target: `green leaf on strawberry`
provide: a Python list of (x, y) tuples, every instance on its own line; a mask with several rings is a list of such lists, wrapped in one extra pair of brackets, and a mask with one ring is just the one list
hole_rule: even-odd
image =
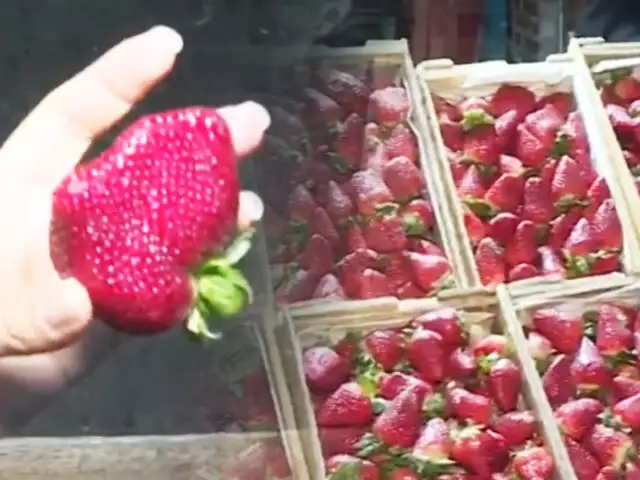
[(493, 125), (495, 123), (495, 119), (490, 115), (483, 110), (479, 109), (471, 109), (465, 113), (464, 117), (462, 121), (462, 127), (465, 132), (469, 132), (475, 128), (481, 126)]

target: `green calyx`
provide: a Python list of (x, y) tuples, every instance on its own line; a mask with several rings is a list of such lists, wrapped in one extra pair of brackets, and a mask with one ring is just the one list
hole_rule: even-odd
[(466, 112), (462, 121), (462, 126), (463, 130), (467, 132), (472, 130), (477, 127), (484, 126), (492, 125), (495, 123), (495, 119), (490, 115), (484, 111), (480, 109), (471, 109)]
[(196, 340), (219, 339), (222, 335), (210, 326), (217, 319), (225, 319), (235, 316), (253, 301), (253, 292), (251, 286), (237, 265), (244, 258), (251, 248), (251, 240), (255, 231), (251, 229), (238, 235), (230, 244), (224, 252), (204, 262), (194, 276), (195, 300), (195, 306), (187, 320), (186, 327), (190, 335)]
[(559, 158), (564, 155), (568, 154), (571, 148), (571, 137), (565, 132), (561, 130), (557, 135), (553, 146), (549, 155), (554, 158)]
[(478, 217), (484, 220), (492, 219), (497, 213), (496, 209), (488, 202), (486, 200), (474, 197), (468, 196), (462, 199), (465, 205)]

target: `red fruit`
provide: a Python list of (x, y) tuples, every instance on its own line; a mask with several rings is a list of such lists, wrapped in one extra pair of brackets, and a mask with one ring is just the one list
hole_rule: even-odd
[(380, 378), (378, 387), (380, 397), (388, 400), (392, 400), (399, 395), (400, 392), (408, 388), (412, 389), (424, 396), (432, 392), (431, 386), (422, 380), (414, 376), (408, 375), (401, 372), (393, 372), (388, 374), (383, 373)]
[(325, 275), (320, 279), (312, 296), (313, 299), (324, 299), (341, 300), (348, 299), (338, 279), (335, 275), (329, 273)]
[(307, 243), (306, 247), (298, 261), (299, 265), (310, 272), (319, 276), (323, 276), (331, 271), (333, 264), (333, 254), (331, 246), (327, 240), (322, 235), (314, 234)]
[(509, 282), (513, 282), (537, 277), (541, 275), (540, 270), (536, 267), (530, 264), (523, 263), (516, 266), (511, 269), (508, 273), (507, 278)]
[(537, 309), (533, 314), (532, 319), (533, 326), (552, 343), (555, 349), (562, 353), (574, 353), (578, 348), (583, 337), (583, 331), (584, 327), (582, 318), (579, 313), (563, 309), (551, 308)]
[(555, 420), (562, 432), (569, 437), (579, 442), (588, 430), (589, 431), (599, 420), (599, 416), (605, 408), (599, 400), (591, 398), (580, 398), (582, 399), (573, 400), (566, 403), (557, 408), (555, 412)]
[(481, 283), (485, 286), (497, 285), (503, 283), (506, 278), (506, 263), (504, 257), (504, 250), (491, 238), (488, 237), (481, 240), (478, 244), (475, 254), (475, 259)]
[(574, 205), (586, 195), (589, 187), (582, 173), (582, 167), (578, 162), (569, 156), (565, 155), (559, 160), (551, 185), (552, 200), (559, 211), (563, 211)]
[(533, 359), (536, 361), (538, 367), (546, 367), (549, 359), (554, 352), (553, 346), (547, 338), (535, 331), (531, 331), (528, 333), (527, 340), (528, 350)]
[(310, 191), (304, 185), (297, 185), (289, 196), (288, 203), (288, 212), (291, 219), (300, 222), (308, 222), (311, 218), (317, 206)]
[(304, 105), (302, 114), (307, 125), (313, 129), (325, 130), (334, 127), (341, 120), (342, 112), (338, 104), (330, 98), (316, 90), (311, 88), (305, 88), (301, 90), (300, 99)]
[(333, 391), (341, 385), (349, 377), (350, 367), (349, 361), (330, 348), (322, 346), (308, 348), (303, 355), (303, 367), (306, 381), (310, 388), (317, 392), (329, 392)]
[(436, 255), (446, 257), (446, 256), (442, 249), (437, 245), (430, 241), (423, 239), (410, 238), (408, 246), (410, 251), (431, 255)]
[(371, 216), (375, 215), (377, 207), (389, 203), (393, 201), (393, 197), (390, 191), (379, 174), (372, 170), (364, 170), (355, 173), (350, 180), (350, 185), (355, 194), (357, 208), (361, 214)]
[(441, 116), (439, 119), (439, 125), (442, 138), (446, 147), (453, 150), (461, 150), (463, 146), (463, 133), (462, 126), (459, 121), (455, 121), (445, 116)]
[(613, 87), (614, 92), (617, 97), (622, 100), (629, 103), (634, 101), (640, 98), (640, 82), (630, 75), (622, 77), (616, 81)]
[(355, 112), (348, 116), (344, 122), (340, 124), (335, 138), (333, 142), (333, 148), (334, 154), (330, 158), (334, 168), (341, 172), (347, 172), (359, 168), (363, 159), (363, 151), (364, 141), (365, 123), (364, 119)]
[(369, 102), (369, 97), (370, 93), (368, 88), (362, 81), (351, 74), (346, 72), (333, 69), (323, 69), (314, 72), (312, 76), (312, 86), (335, 101), (341, 108), (344, 116), (354, 112), (362, 116), (366, 115)]
[(396, 397), (391, 401), (383, 413), (378, 416), (373, 425), (372, 432), (376, 439), (388, 447), (394, 447), (409, 448), (414, 445), (419, 436), (422, 423), (421, 409), (424, 398), (414, 389), (405, 389)]
[(396, 294), (399, 299), (410, 299), (423, 298), (427, 296), (427, 292), (425, 292), (412, 282), (407, 282), (398, 287), (396, 291)]
[(599, 249), (616, 252), (622, 250), (623, 238), (622, 227), (619, 218), (617, 214), (615, 205), (613, 199), (605, 199), (595, 213), (591, 222), (591, 232), (594, 237), (594, 242)]
[(522, 176), (513, 174), (502, 174), (492, 185), (485, 194), (484, 199), (487, 203), (491, 213), (498, 212), (509, 212), (514, 213), (522, 203), (525, 179)]
[(523, 175), (526, 171), (521, 161), (515, 157), (508, 155), (502, 154), (499, 159), (500, 169), (500, 173), (506, 173), (519, 175)]
[(369, 119), (379, 124), (386, 126), (392, 126), (405, 120), (410, 110), (409, 98), (405, 89), (401, 87), (392, 86), (376, 90), (369, 95)]
[(385, 152), (388, 158), (403, 157), (409, 158), (412, 162), (417, 163), (419, 156), (418, 150), (414, 136), (412, 132), (406, 125), (401, 123), (395, 126), (384, 142), (384, 146)]
[(614, 396), (617, 400), (622, 400), (631, 397), (635, 395), (640, 394), (640, 379), (637, 379), (621, 375), (617, 375), (613, 380), (612, 385)]
[(622, 400), (615, 404), (612, 410), (618, 421), (623, 425), (634, 430), (640, 429), (640, 393)]
[(514, 267), (520, 264), (534, 264), (537, 260), (537, 226), (531, 221), (527, 220), (523, 220), (518, 225), (511, 240), (507, 244), (505, 250), (505, 259), (508, 266)]
[(544, 276), (556, 276), (562, 278), (566, 276), (566, 270), (560, 258), (552, 248), (548, 246), (543, 246), (538, 248), (538, 252), (540, 268), (540, 274)]
[(463, 213), (463, 219), (466, 230), (470, 241), (472, 246), (478, 245), (482, 239), (486, 236), (486, 230), (485, 225), (480, 218), (477, 217), (472, 211), (467, 208), (464, 208)]
[(331, 246), (339, 244), (339, 235), (325, 210), (321, 207), (317, 207), (314, 211), (310, 221), (310, 231), (313, 233), (318, 234), (325, 238)]
[(365, 394), (362, 388), (356, 382), (349, 382), (342, 385), (333, 393), (328, 397), (318, 411), (316, 416), (318, 425), (322, 427), (358, 427), (366, 425), (373, 419), (373, 409), (371, 401)]
[(546, 161), (552, 148), (553, 142), (544, 141), (536, 136), (525, 124), (520, 124), (517, 129), (516, 138), (516, 146), (515, 151), (516, 155), (526, 167), (533, 168), (540, 168)]
[(552, 105), (565, 119), (573, 111), (574, 107), (574, 103), (572, 98), (570, 94), (563, 92), (555, 92), (542, 97), (538, 102), (538, 108), (541, 109), (548, 105)]
[(412, 456), (421, 460), (436, 462), (448, 459), (451, 452), (452, 444), (448, 425), (442, 418), (433, 418), (427, 422), (422, 431), (412, 450)]
[(373, 250), (382, 253), (397, 252), (406, 248), (407, 240), (404, 223), (400, 217), (394, 214), (381, 214), (376, 217), (368, 219), (368, 223), (364, 229), (364, 235), (368, 247)]
[(633, 442), (629, 436), (622, 432), (617, 431), (612, 428), (602, 425), (596, 424), (587, 435), (585, 439), (585, 444), (600, 462), (602, 466), (610, 466), (618, 470), (631, 458), (635, 450)]
[(433, 208), (427, 200), (421, 199), (414, 199), (400, 211), (405, 225), (405, 229), (408, 235), (413, 236), (422, 236), (427, 234), (435, 225), (435, 220)]
[(565, 355), (558, 355), (552, 362), (548, 369), (545, 372), (542, 379), (544, 389), (551, 406), (555, 408), (571, 399), (576, 394), (576, 388), (571, 380), (571, 375), (572, 357)]
[(303, 269), (298, 269), (290, 276), (285, 275), (278, 287), (276, 293), (277, 298), (280, 303), (290, 304), (307, 300), (311, 298), (316, 288), (319, 279), (317, 275)]
[(331, 219), (335, 224), (339, 224), (345, 222), (353, 213), (355, 209), (352, 201), (339, 184), (333, 181), (329, 181), (327, 187), (327, 198), (325, 206), (325, 210)]
[(499, 142), (493, 125), (474, 126), (472, 130), (466, 132), (463, 141), (463, 145), (462, 154), (465, 161), (481, 165), (495, 165), (498, 163), (500, 154)]
[(488, 428), (485, 433), (491, 438), (492, 444), (492, 453), (493, 451), (492, 466), (494, 471), (503, 471), (509, 462), (510, 458), (510, 450), (506, 440), (502, 435)]
[(512, 352), (507, 338), (503, 335), (495, 334), (490, 334), (477, 342), (473, 347), (472, 351), (476, 358), (492, 356), (507, 356)]
[(439, 115), (444, 115), (454, 120), (461, 120), (462, 116), (459, 107), (455, 105), (436, 95), (432, 95), (432, 100), (434, 103), (434, 107), (436, 111)]
[(469, 421), (479, 425), (489, 425), (492, 414), (492, 405), (490, 400), (485, 396), (473, 393), (463, 388), (454, 386), (447, 390), (447, 404), (453, 416), (461, 421)]
[(458, 348), (451, 352), (446, 367), (447, 376), (455, 380), (466, 380), (474, 376), (477, 371), (477, 366), (476, 357), (466, 350)]
[(506, 441), (509, 447), (514, 448), (524, 445), (528, 441), (535, 435), (537, 428), (537, 421), (532, 411), (527, 410), (521, 411), (508, 412), (502, 415), (497, 419), (494, 425), (494, 430), (502, 436)]
[(366, 170), (371, 170), (381, 175), (384, 165), (389, 161), (389, 157), (385, 149), (385, 147), (382, 140), (377, 139), (369, 139), (367, 144), (365, 145), (364, 156), (362, 164), (362, 168)]
[(588, 268), (585, 274), (594, 276), (597, 275), (603, 275), (611, 273), (617, 271), (621, 268), (619, 255), (613, 254), (603, 255), (601, 252), (588, 266)]
[(571, 232), (564, 245), (565, 254), (576, 257), (584, 257), (597, 250), (597, 240), (594, 234), (591, 224), (588, 219), (583, 217), (576, 223)]
[(522, 480), (546, 480), (552, 478), (555, 473), (555, 466), (553, 458), (545, 448), (541, 447), (534, 447), (518, 452), (513, 459), (513, 469), (519, 475)]
[(424, 185), (424, 183), (421, 172), (413, 161), (406, 157), (396, 157), (387, 162), (383, 167), (383, 179), (396, 201), (405, 201), (419, 196)]
[(372, 462), (348, 455), (335, 455), (328, 459), (325, 466), (328, 480), (336, 480), (342, 478), (346, 478), (356, 480), (380, 480), (380, 475), (378, 469)]
[(556, 250), (562, 249), (577, 223), (581, 218), (581, 211), (578, 209), (573, 209), (555, 218), (551, 223), (551, 227), (549, 234), (548, 245), (552, 248)]
[(541, 178), (531, 177), (525, 183), (523, 197), (522, 219), (531, 221), (538, 225), (547, 225), (555, 216), (555, 210), (551, 199), (550, 188)]
[(391, 289), (389, 280), (387, 276), (373, 269), (365, 269), (360, 277), (357, 291), (355, 297), (359, 299), (369, 299), (390, 296), (393, 294)]
[(341, 238), (342, 250), (346, 255), (363, 250), (367, 249), (366, 241), (361, 228), (355, 222), (351, 222), (343, 227), (341, 230)]
[(400, 361), (403, 357), (404, 353), (404, 349), (402, 346), (403, 340), (401, 336), (398, 332), (391, 330), (375, 330), (364, 337), (364, 346), (371, 355), (373, 359), (381, 365), (383, 369), (388, 371), (393, 369)]
[(408, 343), (407, 350), (407, 357), (412, 366), (420, 373), (420, 377), (427, 381), (432, 382), (440, 381), (444, 375), (444, 340), (442, 336), (434, 331), (421, 328), (417, 328), (414, 332)]
[(440, 308), (420, 315), (413, 319), (415, 323), (423, 328), (436, 332), (442, 337), (444, 343), (451, 347), (460, 346), (462, 342), (464, 333), (460, 325), (460, 319), (458, 311), (453, 308)]
[(502, 245), (506, 245), (511, 239), (520, 221), (518, 217), (513, 213), (503, 212), (492, 218), (488, 224), (489, 228), (488, 235)]
[(583, 446), (570, 438), (565, 438), (565, 445), (573, 468), (578, 480), (595, 480), (600, 469), (598, 462), (588, 450)]
[(358, 451), (358, 443), (366, 432), (365, 428), (349, 428), (339, 427), (337, 428), (319, 428), (318, 430), (320, 443), (324, 457), (327, 458), (339, 454), (355, 455)]
[(486, 116), (490, 119), (492, 118), (485, 113), (489, 110), (489, 102), (486, 98), (477, 96), (473, 96), (463, 99), (458, 105), (458, 110), (467, 117), (469, 113), (477, 112), (478, 115), (482, 115)]
[(531, 112), (536, 106), (536, 99), (534, 93), (525, 87), (508, 84), (503, 84), (494, 94), (489, 103), (488, 111), (496, 118), (511, 110), (516, 110), (525, 115)]
[(479, 166), (475, 165), (470, 165), (460, 181), (457, 188), (457, 192), (460, 198), (464, 201), (472, 201), (483, 197), (486, 191), (485, 184), (486, 180)]
[(505, 412), (515, 410), (522, 385), (522, 376), (519, 368), (513, 361), (507, 358), (500, 358), (491, 366), (488, 375), (488, 380), (493, 398), (498, 406)]
[(595, 213), (605, 199), (610, 198), (610, 191), (607, 183), (604, 177), (598, 176), (593, 182), (589, 188), (587, 195), (590, 204), (584, 209), (584, 216), (590, 219), (592, 219)]
[(607, 356), (615, 356), (633, 349), (634, 342), (633, 333), (626, 327), (629, 323), (629, 319), (623, 310), (613, 305), (607, 304), (600, 304), (596, 311), (588, 312), (585, 316), (589, 322), (595, 324), (596, 328), (596, 345), (600, 353)]
[(591, 340), (587, 337), (583, 337), (579, 348), (571, 365), (571, 379), (574, 385), (580, 390), (588, 392), (608, 387), (612, 379), (612, 373), (609, 367)]
[(482, 478), (489, 478), (493, 472), (493, 449), (494, 443), (492, 438), (485, 432), (473, 427), (468, 427), (454, 434), (454, 442), (452, 447), (451, 458), (461, 465), (466, 469)]
[(365, 270), (375, 268), (379, 260), (377, 253), (371, 250), (365, 249), (361, 249), (353, 253), (348, 254), (337, 264), (338, 273), (338, 277), (346, 293), (351, 297), (357, 297), (361, 289), (361, 279)]
[(386, 255), (383, 268), (383, 273), (388, 277), (393, 289), (397, 289), (409, 282), (413, 283), (413, 272), (409, 265), (405, 256), (405, 252), (394, 252)]
[(605, 466), (599, 471), (597, 476), (594, 480), (618, 480), (620, 476), (618, 471), (614, 468), (609, 466)]
[(429, 292), (442, 286), (450, 276), (451, 272), (451, 268), (447, 259), (437, 255), (427, 255), (415, 252), (406, 252), (405, 255), (413, 271), (416, 284), (425, 291)]
[(628, 135), (633, 133), (634, 127), (634, 122), (627, 109), (619, 105), (613, 104), (609, 104), (604, 107), (609, 120), (617, 135)]

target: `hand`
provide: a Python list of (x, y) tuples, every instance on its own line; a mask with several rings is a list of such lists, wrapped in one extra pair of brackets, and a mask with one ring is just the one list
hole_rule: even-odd
[[(84, 288), (75, 279), (61, 279), (53, 267), (49, 253), (49, 234), (52, 190), (68, 174), (97, 137), (121, 118), (156, 84), (169, 73), (182, 46), (181, 36), (166, 27), (156, 27), (145, 33), (125, 40), (80, 73), (47, 95), (14, 132), (0, 150), (0, 301), (0, 358), (0, 382), (27, 386), (35, 391), (41, 388), (52, 391), (60, 387), (82, 367), (82, 347), (78, 342), (91, 324), (92, 318), (91, 303)], [(229, 125), (238, 155), (243, 156), (257, 148), (270, 121), (265, 109), (253, 102), (220, 109)], [(263, 207), (258, 197), (250, 192), (242, 192), (239, 215), (240, 228), (261, 219)], [(0, 409), (3, 417), (9, 400), (3, 384), (0, 388)]]

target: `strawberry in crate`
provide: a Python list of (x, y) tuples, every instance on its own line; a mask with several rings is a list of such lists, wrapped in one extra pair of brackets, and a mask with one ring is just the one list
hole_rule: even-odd
[(333, 345), (317, 344), (303, 351), (303, 367), (307, 384), (311, 394), (328, 478), (335, 480), (343, 478), (368, 479), (489, 479), (518, 478), (525, 480), (551, 479), (555, 473), (554, 460), (542, 442), (536, 417), (524, 404), (521, 395), (524, 379), (507, 338), (500, 334), (463, 328), (460, 315), (465, 314), (450, 308), (444, 308), (418, 315), (402, 326), (375, 329), (362, 333), (349, 333)]
[(527, 334), (531, 355), (536, 359), (546, 395), (555, 413), (556, 422), (564, 435), (566, 446), (577, 476), (581, 480), (618, 478), (630, 480), (640, 478), (640, 466), (638, 455), (640, 444), (640, 364), (638, 356), (640, 345), (640, 310), (603, 302), (595, 306), (583, 307), (572, 305), (539, 308), (531, 311)]
[(435, 108), (455, 187), (462, 206), (465, 224), (482, 284), (486, 286), (538, 277), (570, 278), (609, 273), (621, 269), (620, 259), (623, 241), (621, 225), (606, 182), (592, 165), (584, 124), (568, 93), (552, 93), (537, 99), (532, 91), (523, 86), (504, 84), (494, 94), (484, 97), (468, 97), (456, 105), (438, 97), (434, 97)]
[(310, 83), (299, 96), (302, 105), (300, 113), (309, 134), (312, 153), (306, 159), (294, 186), (288, 188), (288, 177), (282, 176), (279, 186), (287, 196), (285, 203), (271, 203), (265, 218), (272, 268), (278, 299), (286, 304), (315, 299), (368, 299), (387, 296), (406, 298), (425, 297), (451, 285), (451, 267), (440, 245), (434, 211), (419, 164), (419, 152), (415, 136), (408, 122), (411, 106), (407, 91), (403, 87), (383, 82), (378, 78), (375, 84), (345, 71), (323, 68), (312, 71)]

